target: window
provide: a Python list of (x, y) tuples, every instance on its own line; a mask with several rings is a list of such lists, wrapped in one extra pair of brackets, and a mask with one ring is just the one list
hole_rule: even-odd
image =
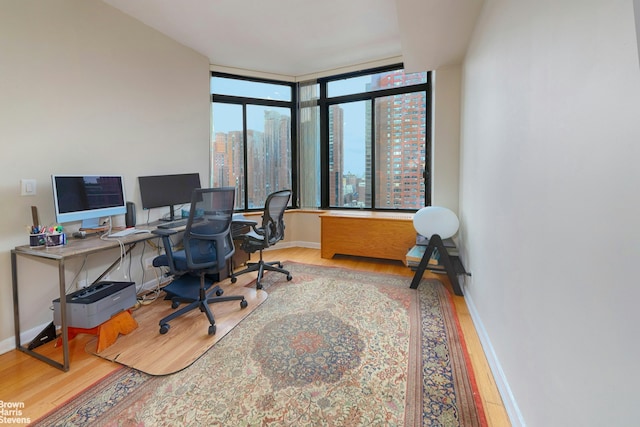
[[(244, 79), (237, 77), (214, 73), (211, 79), (212, 109), (212, 139), (210, 147), (211, 181), (214, 186), (234, 186), (236, 190), (236, 210), (262, 209), (269, 193), (289, 188), (295, 193), (292, 171), (295, 170), (293, 128), (295, 122), (294, 85), (286, 83)], [(292, 206), (296, 199), (292, 197)]]
[(287, 188), (293, 189), (292, 206), (353, 209), (392, 210), (416, 210), (430, 204), (429, 185), (425, 185), (428, 148), (430, 83), (428, 73), (405, 73), (400, 65), (294, 84), (246, 78), (213, 72), (211, 82), (212, 104), (211, 179), (214, 186), (235, 186), (237, 190), (236, 208), (241, 210), (262, 209), (268, 193)]
[[(320, 162), (314, 164), (316, 169), (301, 171), (300, 187), (318, 187), (317, 179), (320, 175), (321, 198), (319, 206), (325, 208), (345, 208), (389, 210), (417, 210), (429, 204), (428, 189), (424, 182), (428, 136), (429, 73), (405, 73), (401, 67), (390, 67), (346, 76), (331, 77), (301, 85), (301, 89), (317, 93), (316, 97), (308, 97), (308, 110), (314, 102), (318, 107), (318, 116), (309, 115), (309, 120), (304, 122), (301, 113), (301, 126), (311, 127), (311, 119), (317, 120), (320, 131), (315, 134), (300, 132), (300, 152), (320, 150)], [(301, 197), (301, 204), (308, 206), (312, 199)]]

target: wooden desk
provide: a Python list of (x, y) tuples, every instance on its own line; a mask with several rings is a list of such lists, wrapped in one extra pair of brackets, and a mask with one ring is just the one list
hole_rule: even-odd
[(406, 264), (406, 252), (416, 243), (416, 232), (413, 226), (413, 214), (409, 213), (366, 212), (360, 211), (335, 211), (320, 215), (321, 223), (321, 258), (331, 258), (336, 254), (352, 255), (397, 260), (401, 261)]
[[(150, 232), (143, 234), (134, 234), (119, 238), (106, 238), (102, 239), (97, 236), (91, 236), (84, 239), (68, 239), (68, 243), (64, 246), (31, 248), (27, 245), (15, 247), (11, 252), (12, 281), (14, 313), (14, 325), (16, 345), (16, 349), (34, 357), (64, 371), (69, 371), (68, 325), (67, 320), (66, 297), (65, 260), (72, 258), (121, 247), (119, 241), (127, 247), (126, 252), (130, 252), (137, 243), (156, 238), (158, 237)], [(22, 345), (20, 333), (19, 298), (17, 256), (51, 259), (57, 261), (58, 267), (62, 344), (63, 358), (62, 363), (34, 351)], [(105, 276), (118, 264), (119, 258), (106, 269), (94, 283), (101, 280)], [(135, 228), (145, 229), (145, 227), (139, 226)]]

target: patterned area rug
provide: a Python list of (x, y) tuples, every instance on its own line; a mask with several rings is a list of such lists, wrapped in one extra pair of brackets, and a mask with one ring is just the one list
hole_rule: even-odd
[(283, 275), (268, 273), (262, 283), (270, 298), (187, 369), (168, 376), (151, 376), (129, 368), (121, 369), (53, 413), (38, 421), (35, 425), (58, 426), (164, 426), (484, 426), (486, 421), (466, 352), (459, 336), (458, 324), (448, 292), (438, 280), (423, 280), (417, 290), (409, 289), (410, 278), (337, 268), (287, 263), (294, 279), (288, 283)]

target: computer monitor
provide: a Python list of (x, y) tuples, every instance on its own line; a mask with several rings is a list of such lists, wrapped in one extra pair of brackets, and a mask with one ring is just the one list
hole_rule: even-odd
[(82, 221), (81, 228), (90, 229), (98, 227), (100, 218), (114, 215), (125, 214), (127, 210), (124, 183), (123, 177), (118, 175), (52, 175), (52, 185), (56, 219), (57, 223), (66, 223), (76, 221)]
[(138, 177), (142, 204), (142, 209), (149, 209), (161, 207), (170, 207), (170, 213), (168, 218), (161, 218), (172, 222), (175, 219), (174, 206), (184, 204), (190, 203), (193, 190), (200, 187), (200, 178), (198, 173), (186, 173), (184, 174), (158, 175), (152, 176), (142, 176)]

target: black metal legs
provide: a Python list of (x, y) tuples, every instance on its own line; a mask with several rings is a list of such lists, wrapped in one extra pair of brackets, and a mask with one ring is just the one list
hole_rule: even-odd
[(416, 289), (421, 281), (424, 272), (427, 268), (434, 249), (438, 250), (440, 256), (440, 260), (442, 263), (450, 281), (455, 295), (463, 296), (463, 293), (459, 283), (457, 275), (452, 262), (440, 236), (434, 233), (429, 240), (429, 243), (415, 273), (410, 286), (411, 289)]

